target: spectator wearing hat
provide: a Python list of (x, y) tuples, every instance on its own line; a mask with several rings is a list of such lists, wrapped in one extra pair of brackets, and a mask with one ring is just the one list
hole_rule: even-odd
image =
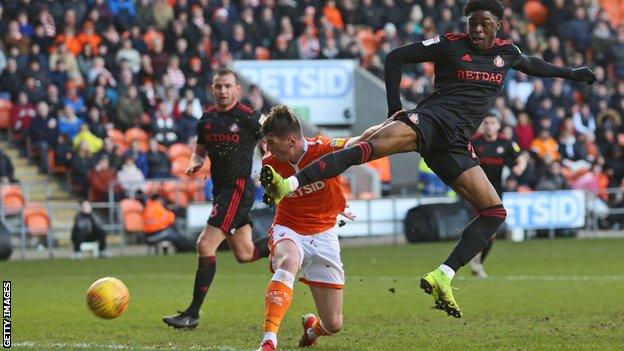
[(164, 207), (164, 200), (158, 194), (154, 194), (146, 201), (143, 213), (145, 228), (145, 232), (147, 236), (147, 243), (154, 244), (163, 241), (171, 241), (179, 252), (193, 251), (196, 243), (191, 238), (183, 235), (179, 232), (175, 226), (175, 214)]

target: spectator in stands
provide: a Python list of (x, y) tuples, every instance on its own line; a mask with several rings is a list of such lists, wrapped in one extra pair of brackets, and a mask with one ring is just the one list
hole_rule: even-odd
[(558, 144), (559, 142), (558, 149), (562, 160), (567, 160), (575, 161), (587, 158), (587, 151), (585, 147), (582, 143), (578, 142), (577, 139), (573, 133), (574, 131), (574, 126), (570, 119), (566, 119), (562, 125), (561, 131), (559, 137)]
[(17, 140), (23, 140), (23, 136), (27, 133), (29, 127), (32, 119), (36, 115), (36, 111), (34, 107), (29, 100), (28, 95), (24, 92), (19, 92), (17, 99), (17, 103), (13, 106), (13, 110), (11, 111), (10, 122), (11, 133), (19, 139)]
[(78, 146), (77, 152), (75, 154), (72, 158), (71, 164), (72, 172), (72, 182), (77, 188), (79, 195), (86, 197), (88, 188), (88, 172), (93, 166), (93, 159), (89, 150), (89, 146), (86, 141), (82, 141)]
[[(185, 89), (184, 93), (184, 97), (179, 101), (177, 107), (178, 111), (182, 112), (187, 111), (197, 120), (201, 118), (203, 114), (203, 110), (202, 105), (199, 99), (195, 97), (195, 92), (191, 89)], [(191, 108), (189, 111), (187, 108), (189, 105)]]
[(0, 76), (0, 86), (3, 91), (7, 91), (12, 97), (17, 96), (17, 93), (20, 88), (21, 84), (21, 72), (18, 71), (18, 64), (16, 59), (10, 56), (7, 60), (7, 65), (6, 67)]
[(108, 159), (110, 168), (116, 170), (121, 166), (122, 160), (120, 155), (119, 146), (115, 144), (115, 142), (111, 138), (107, 137), (104, 140), (104, 146), (97, 155), (98, 159), (105, 157)]
[(11, 160), (9, 156), (1, 149), (0, 150), (0, 179), (4, 179), (5, 178), (9, 180), (11, 182), (17, 182), (17, 180), (14, 176), (14, 168)]
[(59, 133), (58, 141), (57, 141), (55, 149), (55, 164), (59, 166), (71, 167), (73, 156), (73, 147), (70, 139), (67, 134)]
[(518, 115), (518, 123), (514, 129), (514, 133), (517, 139), (517, 141), (522, 150), (529, 150), (532, 141), (534, 136), (534, 132), (532, 123), (530, 118), (527, 112), (521, 111)]
[(187, 144), (192, 141), (191, 139), (196, 136), (196, 128), (198, 120), (192, 115), (193, 111), (193, 105), (187, 105), (185, 110), (180, 116), (180, 117), (176, 123), (178, 141)]
[(50, 110), (50, 115), (58, 119), (58, 115), (59, 116), (63, 108), (63, 104), (60, 98), (58, 87), (54, 84), (50, 84), (46, 90), (47, 94), (47, 98), (46, 100), (49, 106)]
[(142, 173), (146, 178), (148, 174), (148, 166), (147, 157), (146, 153), (141, 150), (141, 144), (139, 140), (133, 140), (129, 148), (124, 155), (124, 157), (128, 157), (133, 159), (135, 165)]
[(546, 164), (550, 164), (555, 161), (559, 161), (560, 155), (558, 149), (558, 144), (555, 139), (551, 135), (548, 129), (544, 128), (539, 131), (537, 139), (534, 139), (531, 145), (531, 150), (536, 153), (539, 158)]
[(62, 115), (60, 117), (58, 125), (59, 133), (62, 134), (66, 134), (70, 140), (73, 140), (80, 130), (82, 125), (84, 124), (84, 121), (78, 117), (75, 113), (72, 105), (66, 104), (63, 109)]
[(89, 108), (87, 116), (86, 122), (90, 131), (94, 135), (98, 138), (103, 140), (107, 135), (106, 125), (102, 122), (101, 117), (100, 110), (94, 106)]
[(97, 241), (99, 248), (99, 256), (101, 258), (110, 256), (106, 250), (106, 232), (100, 219), (93, 211), (91, 203), (86, 200), (80, 201), (80, 210), (75, 217), (72, 229), (71, 238), (73, 246), (73, 259), (82, 259), (83, 257), (80, 249), (80, 245), (85, 242)]
[[(115, 170), (110, 168), (109, 160), (106, 156), (102, 156), (93, 169), (90, 170), (88, 175), (89, 185), (89, 201), (100, 202), (108, 201), (109, 197), (109, 188), (112, 183), (116, 181), (116, 174)], [(113, 193), (117, 199), (123, 198), (120, 193), (121, 189), (118, 185), (113, 188)]]
[(117, 103), (115, 126), (124, 131), (132, 127), (138, 127), (141, 123), (141, 119), (144, 112), (142, 103), (138, 98), (138, 92), (135, 86), (130, 86), (127, 90), (125, 96), (119, 100), (118, 105)]
[(146, 201), (143, 215), (145, 226), (145, 232), (147, 236), (147, 242), (152, 244), (164, 241), (171, 241), (179, 252), (193, 251), (195, 244), (194, 240), (181, 234), (175, 227), (175, 214), (171, 211), (166, 209), (163, 204), (164, 200), (158, 194), (154, 194)]
[(89, 129), (88, 124), (82, 124), (80, 128), (80, 132), (74, 137), (73, 142), (74, 147), (76, 148), (83, 143), (85, 143), (88, 149), (90, 154), (96, 154), (102, 149), (103, 145), (103, 140), (94, 135)]
[(596, 122), (594, 116), (590, 110), (589, 105), (586, 103), (579, 107), (575, 107), (573, 110), (573, 116), (574, 126), (577, 133), (581, 133), (585, 134), (594, 135), (596, 128)]
[(535, 188), (537, 190), (560, 190), (567, 189), (568, 187), (566, 180), (562, 174), (562, 168), (560, 162), (552, 162), (552, 163), (546, 172), (542, 173)]
[(157, 141), (167, 147), (177, 142), (178, 142), (178, 136), (176, 133), (176, 129), (175, 122), (171, 115), (167, 110), (167, 106), (165, 103), (161, 102), (158, 106), (156, 111), (152, 117), (152, 130)]
[(39, 165), (40, 172), (47, 173), (48, 169), (48, 150), (55, 148), (58, 137), (58, 131), (56, 119), (52, 118), (49, 118), (49, 107), (45, 100), (41, 100), (37, 105), (37, 115), (32, 120), (28, 132), (28, 137), (31, 144), (39, 153), (40, 162)]
[(124, 157), (124, 161), (122, 167), (117, 173), (117, 180), (123, 190), (128, 197), (132, 197), (138, 189), (145, 193), (145, 177), (141, 171), (136, 165), (132, 157)]
[(69, 105), (72, 107), (76, 115), (82, 118), (86, 115), (86, 107), (84, 99), (78, 89), (77, 83), (72, 80), (68, 80), (65, 86), (66, 88), (66, 93), (64, 99), (63, 97), (63, 102), (66, 106)]
[(167, 178), (171, 177), (171, 165), (167, 154), (159, 149), (159, 145), (156, 139), (152, 138), (149, 142), (149, 152), (147, 153), (148, 173), (147, 178), (153, 179), (154, 178)]

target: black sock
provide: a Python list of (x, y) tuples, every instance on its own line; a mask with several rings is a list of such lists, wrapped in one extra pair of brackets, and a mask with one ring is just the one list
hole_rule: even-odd
[(255, 242), (254, 240), (254, 250), (251, 262), (253, 262), (261, 258), (268, 257), (269, 255), (269, 246), (268, 244), (269, 240), (268, 236), (256, 240)]
[(209, 256), (207, 257), (198, 257), (198, 269), (196, 272), (192, 304), (187, 308), (186, 312), (193, 317), (197, 318), (199, 315), (199, 310), (202, 304), (216, 272), (216, 256)]
[(488, 245), (488, 241), (496, 232), (498, 228), (504, 221), (506, 217), (506, 211), (502, 205), (497, 205), (479, 211), (479, 216), (469, 223), (463, 230), (461, 238), (452, 252), (444, 263), (457, 272), (460, 267), (464, 266), (468, 262)]
[(481, 263), (483, 263), (491, 250), (495, 239), (493, 238), (495, 237), (491, 237), (488, 241), (488, 246), (483, 249), (482, 252), (480, 260)]
[(372, 144), (368, 141), (362, 141), (351, 147), (327, 154), (307, 166), (296, 175), (300, 187), (321, 180), (330, 178), (341, 174), (351, 166), (365, 163), (369, 161), (373, 152)]

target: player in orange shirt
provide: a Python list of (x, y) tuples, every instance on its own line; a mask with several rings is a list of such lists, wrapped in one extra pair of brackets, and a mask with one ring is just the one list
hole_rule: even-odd
[[(265, 303), (264, 335), (259, 351), (276, 351), (277, 335), (281, 322), (291, 303), (295, 275), (300, 272), (300, 281), (309, 286), (317, 308), (318, 317), (311, 313), (304, 315), (302, 321), (304, 332), (299, 342), (299, 346), (313, 346), (319, 336), (336, 334), (341, 328), (343, 321), (342, 311), (344, 276), (344, 271), (340, 256), (340, 248), (337, 234), (334, 230), (338, 214), (342, 214), (352, 220), (351, 214), (344, 214), (346, 202), (341, 190), (338, 176), (309, 184), (292, 193), (278, 204), (273, 225), (269, 232), (269, 245), (271, 252), (271, 269), (274, 273), (267, 288)], [(282, 177), (287, 177), (324, 155), (354, 144), (376, 131), (381, 125), (372, 127), (361, 136), (349, 139), (331, 139), (321, 136), (306, 139), (303, 135), (300, 122), (286, 106), (277, 106), (272, 109), (262, 128), (262, 132), (267, 143), (267, 149), (272, 153), (263, 160), (263, 165), (271, 165)], [(271, 204), (272, 200), (265, 196), (265, 202)]]

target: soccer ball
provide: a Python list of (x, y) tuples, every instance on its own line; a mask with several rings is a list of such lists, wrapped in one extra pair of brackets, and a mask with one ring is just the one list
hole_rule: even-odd
[(127, 308), (129, 301), (129, 291), (123, 282), (117, 278), (109, 277), (104, 277), (96, 281), (88, 288), (86, 296), (87, 304), (91, 311), (98, 317), (108, 319), (113, 319), (119, 317)]

